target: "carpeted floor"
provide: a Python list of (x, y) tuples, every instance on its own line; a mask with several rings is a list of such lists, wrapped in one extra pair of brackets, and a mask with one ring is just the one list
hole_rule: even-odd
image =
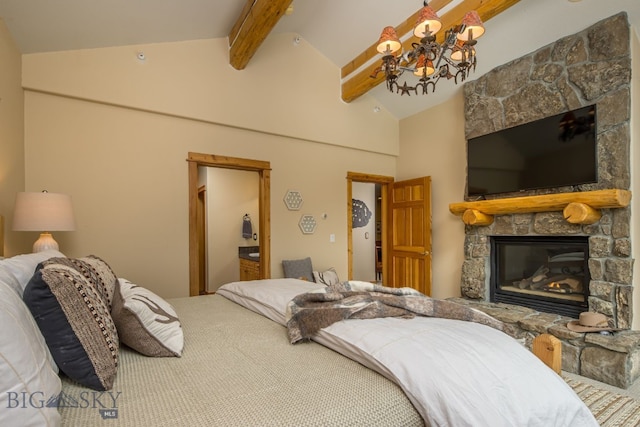
[(627, 390), (621, 389), (602, 383), (572, 374), (563, 372), (562, 376), (575, 391), (590, 409), (602, 427), (627, 427), (640, 426), (640, 400), (637, 399), (640, 388), (640, 383), (635, 384)]
[(628, 396), (632, 397), (636, 399), (640, 400), (640, 380), (636, 381), (632, 386), (627, 389), (620, 388), (588, 378), (571, 373), (562, 371), (562, 377), (566, 379), (571, 379), (589, 384), (594, 386), (600, 388), (607, 390), (611, 392)]

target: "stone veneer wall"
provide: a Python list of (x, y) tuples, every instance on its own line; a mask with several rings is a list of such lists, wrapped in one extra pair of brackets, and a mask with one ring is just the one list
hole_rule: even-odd
[[(628, 190), (630, 186), (630, 89), (631, 73), (630, 30), (626, 13), (621, 13), (602, 21), (579, 33), (563, 38), (528, 55), (496, 68), (478, 79), (465, 84), (465, 131), (467, 139), (585, 106), (597, 104), (598, 183), (586, 185), (498, 196), (504, 197), (616, 188)], [(616, 327), (629, 330), (633, 318), (632, 303), (632, 266), (630, 232), (630, 207), (621, 209), (603, 209), (601, 221), (591, 225), (579, 225), (566, 222), (561, 212), (504, 215), (496, 216), (494, 223), (489, 226), (466, 226), (461, 291), (464, 298), (482, 301), (489, 301), (490, 235), (578, 235), (589, 236), (589, 266), (591, 275), (589, 309), (609, 316)]]

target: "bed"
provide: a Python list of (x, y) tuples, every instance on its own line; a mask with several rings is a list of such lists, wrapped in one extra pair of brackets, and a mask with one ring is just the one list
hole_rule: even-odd
[[(262, 316), (251, 312), (220, 296), (212, 295), (170, 300), (180, 315), (185, 335), (185, 350), (181, 358), (158, 358), (149, 363), (149, 359), (126, 348), (121, 349), (121, 367), (112, 390), (123, 393), (118, 402), (118, 425), (127, 426), (153, 425), (158, 426), (213, 426), (220, 425), (255, 426), (315, 426), (368, 425), (379, 426), (400, 425), (413, 426), (422, 425), (421, 419), (400, 388), (374, 372), (318, 344), (291, 346), (281, 326)], [(101, 417), (99, 411), (74, 408), (61, 408), (63, 425), (100, 425)], [(76, 396), (87, 390), (65, 379), (63, 383), (63, 392)]]
[[(504, 398), (500, 405), (511, 415), (527, 421), (518, 425), (598, 425), (589, 410), (566, 383), (512, 339), (499, 338), (501, 333), (478, 323), (466, 332), (469, 340), (486, 328), (495, 341), (464, 347), (465, 351), (439, 346), (432, 347), (435, 359), (448, 364), (448, 371), (432, 361), (405, 377), (418, 379), (408, 386), (401, 372), (406, 365), (384, 361), (395, 353), (393, 341), (350, 340), (349, 336), (383, 336), (379, 331), (389, 328), (417, 334), (426, 327), (436, 332), (446, 341), (447, 334), (468, 329), (464, 322), (447, 319), (395, 319), (345, 320), (326, 328), (311, 340), (292, 345), (286, 330), (287, 308), (293, 294), (319, 290), (319, 285), (295, 279), (278, 279), (228, 284), (216, 295), (167, 300), (180, 322), (184, 343), (180, 357), (148, 357), (122, 344), (118, 350), (117, 376), (107, 389), (99, 391), (89, 388), (59, 371), (48, 350), (49, 342), (38, 333), (39, 321), (29, 317), (15, 288), (33, 280), (33, 270), (44, 258), (59, 259), (62, 254), (26, 254), (10, 268), (6, 268), (14, 259), (0, 261), (0, 323), (15, 322), (4, 328), (0, 348), (6, 362), (0, 373), (6, 393), (0, 397), (0, 425), (10, 425), (18, 418), (22, 425), (81, 426), (104, 425), (108, 419), (120, 426), (231, 425), (373, 426), (480, 425), (455, 421), (488, 413), (486, 395), (495, 394)], [(476, 365), (464, 366), (470, 358), (461, 353), (482, 351), (478, 346), (496, 351), (507, 341), (508, 355), (482, 361), (491, 370), (499, 366), (506, 374), (491, 382), (472, 373)], [(517, 399), (533, 396), (505, 396), (514, 387), (513, 374), (526, 383), (519, 390), (537, 390), (541, 387), (559, 398), (548, 402), (548, 407), (534, 413)], [(433, 393), (444, 395), (434, 410), (414, 391), (426, 383)], [(520, 357), (534, 367), (527, 373), (513, 371)], [(491, 426), (510, 425), (509, 418), (500, 419), (490, 412)], [(12, 374), (24, 381), (11, 389), (5, 384)], [(439, 369), (443, 375), (424, 382), (419, 375), (434, 376)], [(475, 405), (464, 400), (475, 392)], [(446, 323), (455, 323), (454, 329), (446, 329)], [(21, 336), (6, 334), (19, 329)], [(484, 394), (477, 394), (478, 387), (485, 387)], [(444, 417), (433, 420), (431, 413)], [(428, 402), (435, 395), (426, 394)], [(15, 347), (18, 342), (28, 347)], [(416, 329), (407, 326), (416, 323)]]

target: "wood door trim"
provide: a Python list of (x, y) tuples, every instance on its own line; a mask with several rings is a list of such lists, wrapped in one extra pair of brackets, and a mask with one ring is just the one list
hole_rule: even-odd
[(381, 185), (381, 235), (382, 257), (382, 283), (386, 282), (387, 267), (388, 241), (387, 231), (388, 227), (389, 186), (394, 182), (394, 178), (389, 176), (352, 172), (347, 172), (347, 231), (348, 253), (348, 280), (353, 280), (353, 260), (352, 207), (352, 183), (357, 182), (379, 184)]
[(0, 217), (0, 256), (4, 256), (4, 218), (1, 214)]
[(203, 242), (206, 232), (206, 185), (198, 186), (197, 213), (196, 217), (197, 223), (197, 234), (199, 246), (198, 249), (198, 283), (199, 281), (198, 290), (200, 295), (208, 294), (207, 283), (207, 265), (206, 261), (207, 252), (206, 250), (207, 246)]
[(270, 162), (200, 153), (189, 152), (187, 159), (188, 164), (189, 230), (189, 295), (194, 296), (199, 294), (198, 272), (199, 268), (197, 222), (198, 173), (198, 166), (216, 167), (259, 172), (259, 250), (261, 255), (260, 264), (260, 276), (265, 279), (271, 277), (270, 268), (271, 263), (270, 258), (270, 174), (271, 170)]

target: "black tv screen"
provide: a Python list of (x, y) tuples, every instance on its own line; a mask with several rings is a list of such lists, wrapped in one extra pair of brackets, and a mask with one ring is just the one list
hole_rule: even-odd
[(596, 106), (592, 105), (489, 134), (469, 139), (467, 143), (467, 193), (470, 198), (493, 194), (577, 185), (597, 182), (596, 115)]

